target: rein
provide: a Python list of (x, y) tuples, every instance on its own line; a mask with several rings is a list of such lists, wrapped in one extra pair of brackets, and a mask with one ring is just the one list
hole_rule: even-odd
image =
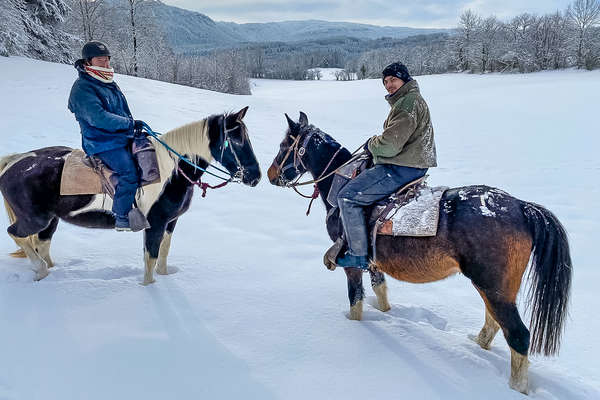
[[(351, 155), (351, 159), (326, 175), (325, 174), (330, 167), (336, 157), (343, 148), (341, 145), (336, 151), (331, 158), (321, 174), (315, 179), (303, 182), (299, 182), (300, 179), (308, 170), (302, 160), (302, 156), (306, 153), (307, 146), (312, 136), (311, 132), (304, 140), (302, 146), (298, 149), (298, 145), (300, 141), (301, 135), (299, 135), (295, 138), (291, 136), (294, 140), (292, 144), (288, 149), (280, 165), (277, 166), (279, 175), (289, 168), (295, 168), (299, 174), (295, 181), (286, 184), (287, 187), (291, 187), (296, 193), (302, 197), (310, 200), (306, 213), (307, 217), (310, 213), (312, 205), (315, 199), (319, 197), (320, 193), (317, 184), (335, 174), (338, 170), (357, 159), (358, 152), (362, 149), (362, 146), (355, 150)], [(312, 195), (308, 196), (300, 192), (296, 187), (301, 186), (308, 185), (313, 183), (314, 189)], [(282, 168), (292, 152), (294, 153), (293, 167), (292, 165)], [(300, 172), (298, 169), (298, 162), (304, 167), (304, 172)]]
[[(201, 167), (183, 155), (179, 153), (158, 137), (163, 134), (154, 131), (146, 124), (144, 124), (143, 127), (147, 134), (153, 137), (162, 145), (169, 151), (177, 156), (181, 160), (187, 163), (195, 168), (224, 181), (229, 182), (234, 181), (233, 177), (228, 178), (224, 178), (205, 169)], [(209, 166), (211, 166), (218, 171), (225, 173), (230, 173), (214, 165), (209, 163)]]
[(221, 188), (232, 182), (240, 183), (242, 178), (244, 169), (234, 148), (230, 144), (229, 131), (226, 127), (225, 118), (224, 115), (219, 124), (220, 128), (220, 134), (223, 144), (221, 148), (221, 161), (222, 161), (225, 149), (229, 148), (233, 155), (238, 168), (235, 175), (232, 176), (229, 172), (224, 170), (213, 164), (209, 163), (210, 166), (222, 173), (226, 173), (230, 175), (229, 179), (220, 176), (211, 172), (206, 169), (201, 167), (183, 155), (179, 153), (159, 138), (161, 134), (152, 130), (148, 125), (144, 123), (143, 127), (146, 133), (153, 137), (169, 151), (176, 155), (181, 160), (192, 166), (197, 170), (199, 170), (224, 181), (221, 183), (214, 186), (202, 181), (200, 176), (197, 181), (192, 180), (177, 164), (177, 171), (182, 174), (192, 185), (200, 187), (202, 191), (202, 197), (206, 197), (207, 189), (216, 189)]
[(189, 182), (193, 185), (200, 187), (202, 191), (202, 198), (206, 197), (207, 188), (208, 189), (217, 189), (221, 188), (225, 186), (230, 182), (226, 181), (214, 186), (202, 181), (200, 176), (197, 181), (192, 180), (178, 165), (178, 170), (186, 179)]

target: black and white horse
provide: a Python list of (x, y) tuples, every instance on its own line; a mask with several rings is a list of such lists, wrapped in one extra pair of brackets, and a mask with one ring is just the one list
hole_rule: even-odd
[[(73, 149), (68, 147), (48, 147), (20, 154), (13, 154), (0, 159), (0, 188), (11, 224), (8, 229), (9, 234), (36, 267), (36, 280), (44, 279), (53, 265), (49, 252), (51, 240), (60, 219), (79, 226), (90, 228), (113, 228), (115, 223), (114, 215), (110, 211), (112, 204), (110, 197), (103, 195), (60, 195), (61, 176), (66, 157)], [(195, 181), (199, 180), (204, 173), (182, 160), (152, 138), (154, 142), (161, 176), (160, 182), (146, 186), (136, 194), (136, 204), (148, 220), (150, 227), (144, 231), (144, 260), (145, 264), (144, 285), (154, 283), (153, 272), (155, 266), (158, 274), (167, 274), (167, 257), (173, 232), (178, 219), (190, 206)], [(190, 159), (202, 168), (207, 168), (213, 158), (246, 185), (257, 186), (261, 173), (248, 136), (246, 127), (242, 120), (248, 108), (244, 107), (240, 112), (212, 116), (169, 131), (160, 138), (174, 150)]]

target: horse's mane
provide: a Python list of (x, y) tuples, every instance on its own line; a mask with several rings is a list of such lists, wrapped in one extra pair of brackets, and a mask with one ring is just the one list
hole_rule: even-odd
[[(201, 158), (208, 162), (212, 160), (209, 146), (208, 123), (208, 119), (204, 119), (198, 121), (192, 122), (169, 131), (159, 138), (180, 154), (186, 155), (194, 161)], [(162, 181), (169, 179), (178, 162), (177, 156), (173, 154), (169, 151), (161, 144), (152, 139), (155, 146)]]

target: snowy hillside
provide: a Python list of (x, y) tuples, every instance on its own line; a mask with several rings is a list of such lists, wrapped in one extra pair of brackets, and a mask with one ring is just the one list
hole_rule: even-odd
[[(245, 119), (264, 175), (257, 188), (234, 186), (208, 193), (204, 200), (197, 192), (190, 211), (179, 220), (172, 242), (169, 267), (176, 274), (156, 277), (155, 285), (139, 286), (143, 276), (142, 234), (87, 230), (61, 223), (53, 241), (52, 255), (57, 265), (46, 279), (35, 283), (28, 261), (7, 257), (16, 247), (4, 232), (9, 221), (0, 209), (0, 400), (131, 399), (480, 399), (499, 400), (528, 398), (508, 388), (510, 353), (502, 334), (497, 335), (490, 352), (481, 349), (467, 337), (478, 332), (485, 318), (482, 300), (465, 277), (456, 276), (434, 284), (416, 285), (388, 280), (391, 310), (383, 314), (370, 305), (376, 300), (368, 287), (363, 321), (349, 321), (345, 273), (328, 271), (322, 264), (322, 254), (330, 244), (324, 228), (324, 206), (316, 203), (309, 218), (304, 215), (308, 203), (289, 190), (272, 186), (264, 176), (286, 128), (284, 111), (297, 119), (299, 109), (307, 113), (310, 121), (352, 149), (379, 131), (388, 110), (381, 81), (253, 81), (253, 96), (234, 96), (124, 76), (116, 76), (136, 118), (143, 119), (159, 132), (211, 114), (251, 106)], [(600, 227), (600, 169), (597, 107), (600, 90), (600, 72), (563, 71), (525, 75), (442, 75), (417, 78), (434, 120), (440, 167), (430, 171), (430, 184), (454, 186), (482, 183), (502, 188), (517, 197), (542, 204), (557, 214), (569, 232), (574, 268), (571, 308), (559, 358), (533, 357), (530, 368), (530, 399), (600, 399), (600, 377), (598, 231)], [(68, 66), (0, 56), (0, 153), (21, 152), (49, 145), (80, 146), (79, 128), (65, 105), (76, 71)]]

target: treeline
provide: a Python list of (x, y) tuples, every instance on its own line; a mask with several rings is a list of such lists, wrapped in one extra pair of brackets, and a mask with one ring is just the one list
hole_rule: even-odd
[(566, 10), (547, 15), (521, 14), (505, 22), (492, 17), (482, 17), (469, 10), (460, 16), (458, 27), (455, 32), (415, 36), (403, 39), (386, 38), (367, 40), (346, 37), (290, 43), (253, 43), (233, 49), (224, 49), (201, 53), (175, 53), (166, 38), (157, 10), (161, 3), (156, 0), (0, 0), (0, 55), (20, 55), (49, 61), (69, 63), (78, 58), (83, 43), (93, 39), (105, 41), (113, 54), (111, 62), (116, 72), (228, 93), (250, 94), (249, 78), (293, 79), (300, 80), (321, 78), (315, 67), (335, 67), (344, 69), (335, 76), (341, 80), (378, 77), (385, 65), (398, 60), (404, 62), (414, 75), (454, 72), (526, 72), (573, 67), (591, 69), (600, 68), (600, 0), (575, 0)]
[(378, 76), (385, 65), (397, 60), (404, 62), (413, 74), (418, 75), (451, 72), (469, 72), (476, 73), (499, 72), (518, 72), (522, 73), (573, 67), (590, 70), (600, 68), (600, 0), (576, 0), (564, 11), (546, 15), (522, 14), (504, 22), (493, 16), (484, 18), (469, 10), (461, 15), (458, 28), (455, 34), (435, 39), (430, 36), (426, 41), (408, 41), (389, 49), (377, 49), (365, 52), (356, 58), (349, 59), (344, 67), (350, 72), (361, 78)]
[(111, 66), (119, 73), (175, 83), (228, 93), (251, 94), (246, 71), (242, 68), (244, 63), (237, 61), (237, 51), (215, 55), (186, 57), (175, 54), (167, 41), (162, 27), (155, 15), (155, 7), (161, 4), (154, 0), (0, 0), (0, 55), (7, 56), (11, 55), (24, 56), (53, 62), (72, 63), (79, 57), (83, 44), (90, 40), (101, 40), (108, 45), (112, 55)]

